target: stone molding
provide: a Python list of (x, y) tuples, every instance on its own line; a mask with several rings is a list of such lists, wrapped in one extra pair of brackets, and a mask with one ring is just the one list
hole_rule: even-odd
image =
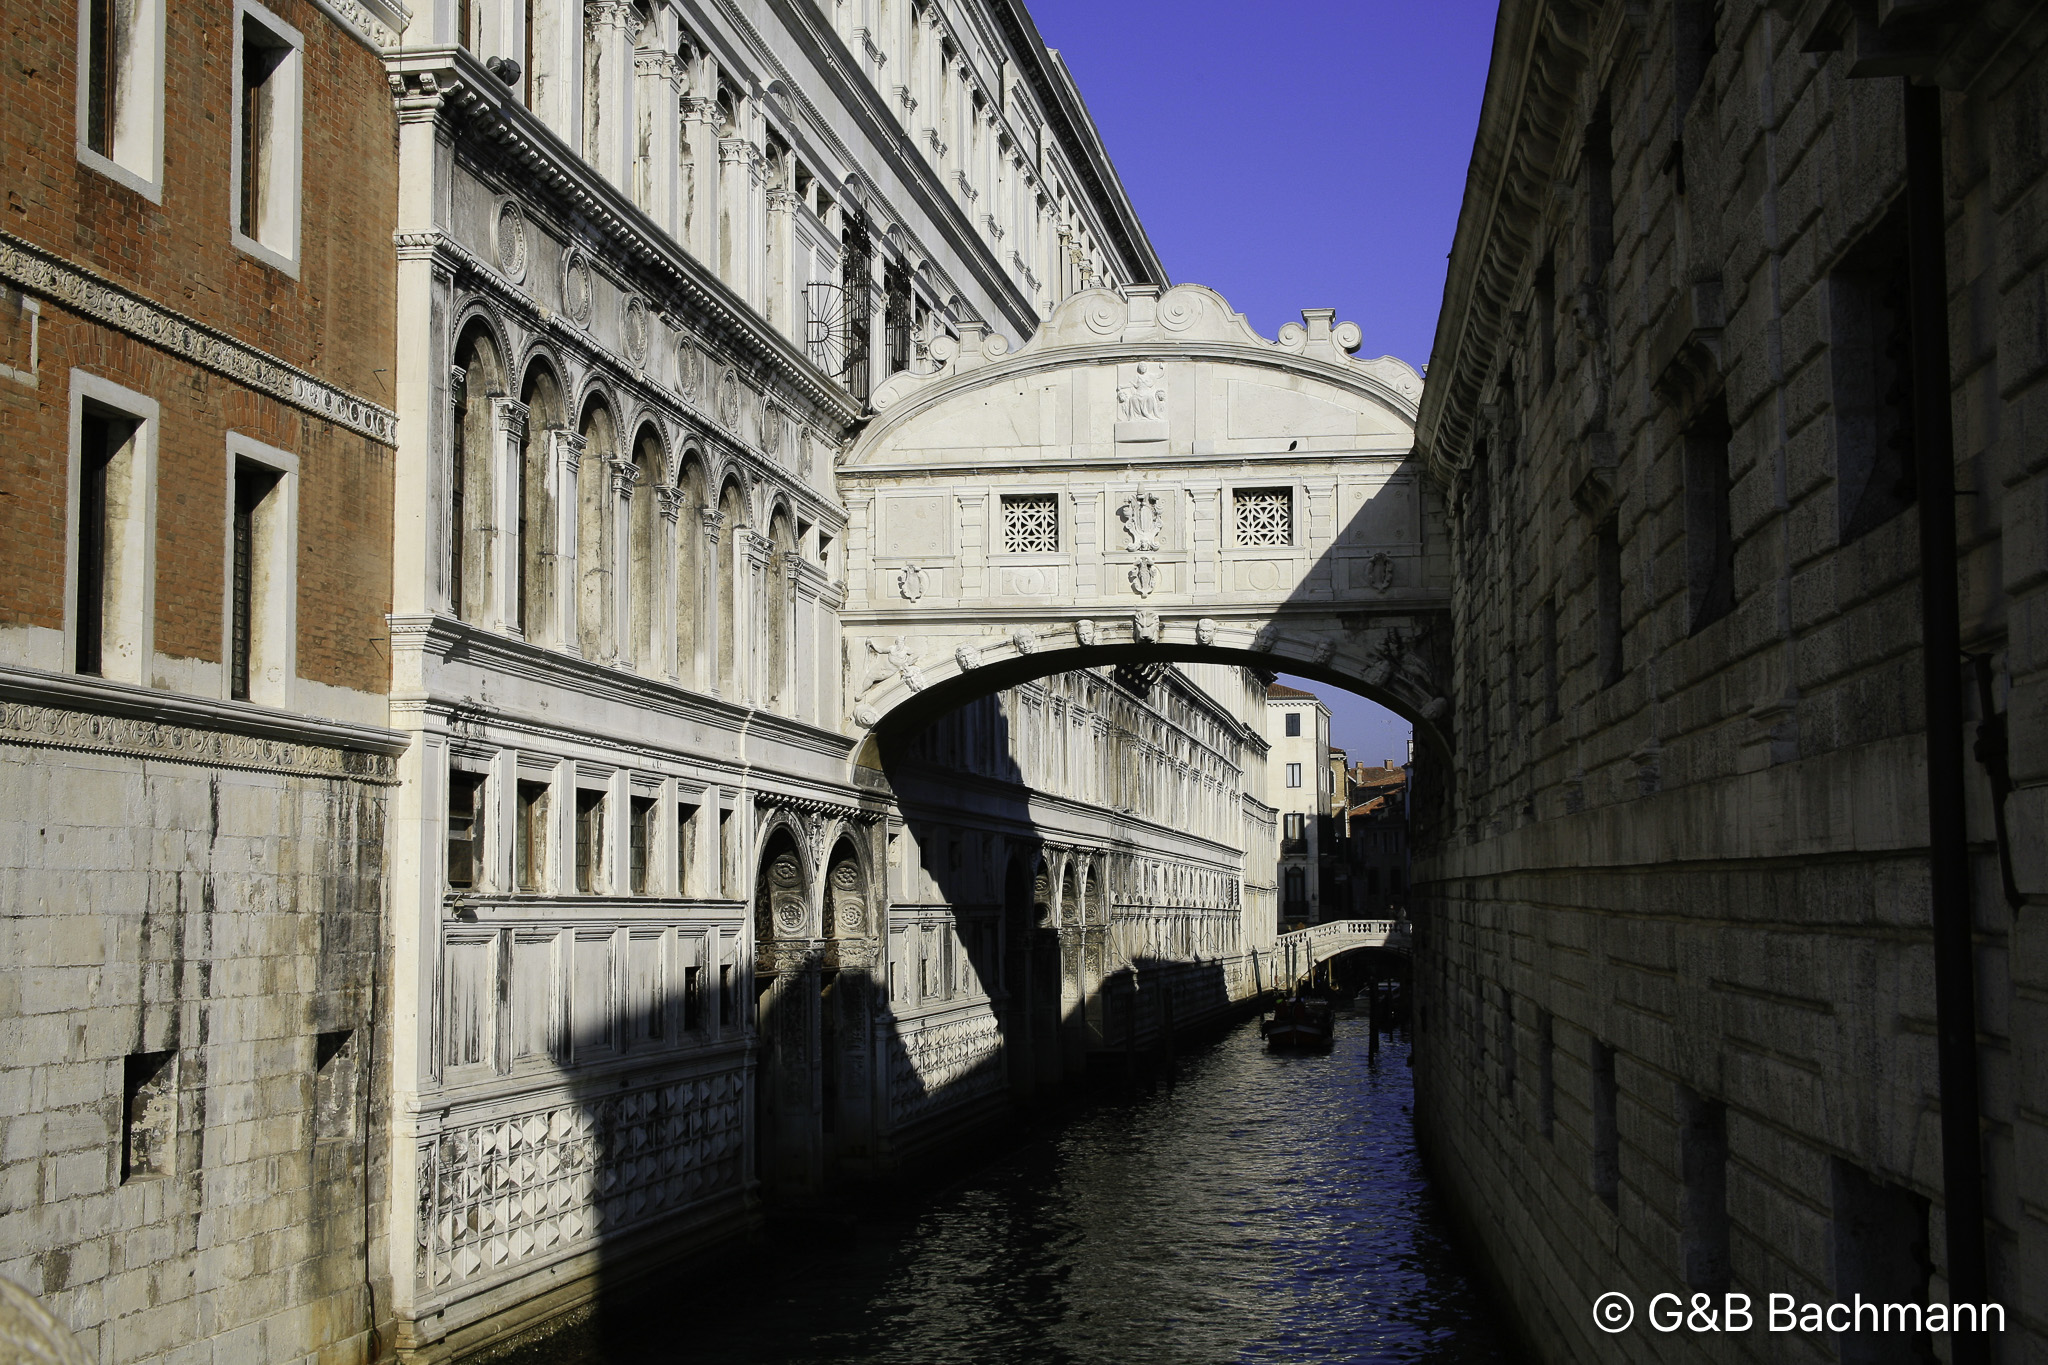
[(82, 677), (0, 666), (0, 742), (305, 776), (342, 778), (389, 786), (398, 780), (396, 758), (410, 741), (397, 731), (294, 715), (244, 703), (204, 699)]
[[(396, 676), (422, 676), (425, 655), (444, 660), (457, 656), (467, 666), (547, 685), (603, 701), (623, 703), (655, 714), (724, 727), (744, 726), (748, 733), (801, 749), (843, 759), (856, 741), (848, 737), (774, 712), (729, 702), (664, 679), (628, 671), (559, 649), (501, 634), (439, 614), (388, 616)], [(450, 703), (416, 696), (392, 701), (393, 720), (448, 710)], [(517, 723), (532, 733), (588, 740), (594, 735), (564, 727), (538, 727), (510, 715), (493, 716), (494, 723)], [(606, 734), (603, 742), (616, 746), (617, 736)]]
[[(1012, 353), (1008, 339), (976, 323), (963, 324), (959, 338), (934, 338), (931, 373), (899, 373), (877, 387), (871, 406), (885, 417), (862, 433), (857, 444), (863, 451), (875, 448), (877, 432), (970, 383), (988, 381), (993, 373), (970, 382), (965, 377), (984, 368), (1005, 373), (1112, 358), (1126, 359), (1135, 345), (1164, 358), (1216, 357), (1302, 367), (1303, 372), (1361, 389), (1411, 421), (1425, 389), (1421, 375), (1400, 358), (1353, 359), (1363, 335), (1355, 323), (1335, 323), (1333, 309), (1305, 309), (1303, 323), (1283, 325), (1275, 341), (1264, 338), (1216, 292), (1200, 285), (1179, 285), (1163, 292), (1152, 286), (1083, 290), (1064, 300), (1028, 342)], [(859, 462), (850, 449), (848, 463)]]
[[(745, 439), (737, 421), (725, 423), (712, 410), (712, 385), (672, 388), (651, 378), (627, 356), (608, 347), (587, 328), (539, 304), (516, 281), (447, 232), (436, 230), (395, 234), (399, 260), (428, 260), (448, 269), (457, 282), (474, 281), (490, 301), (603, 376), (621, 398), (630, 393), (684, 434), (682, 444), (693, 438), (715, 446), (730, 462), (746, 470), (748, 484), (770, 483), (789, 494), (812, 519), (843, 532), (845, 518), (837, 503), (804, 478), (791, 479), (785, 462), (772, 459)], [(713, 360), (721, 373), (732, 366)], [(704, 344), (693, 337), (692, 344), (702, 350)]]
[[(588, 248), (591, 258), (653, 275), (709, 322), (701, 331), (733, 337), (818, 410), (846, 427), (858, 418), (860, 408), (848, 394), (822, 377), (794, 344), (773, 328), (576, 153), (466, 51), (441, 47), (386, 54), (387, 78), (403, 115), (436, 117), (471, 140), (478, 151), (493, 150), (530, 197), (553, 195), (598, 240), (570, 243)], [(428, 245), (444, 233), (403, 233), (400, 247)], [(460, 255), (475, 260), (465, 247)]]
[(392, 447), (397, 444), (396, 413), (323, 381), (211, 327), (192, 320), (54, 256), (4, 231), (0, 231), (0, 277), (29, 293), (44, 297), (86, 317), (288, 404), (304, 412)]
[(315, 4), (343, 26), (354, 38), (381, 55), (383, 49), (397, 47), (412, 18), (411, 12), (397, 0), (314, 0)]

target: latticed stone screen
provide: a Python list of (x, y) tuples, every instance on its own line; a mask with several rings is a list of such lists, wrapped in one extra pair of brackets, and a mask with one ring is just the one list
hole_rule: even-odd
[(1237, 543), (1241, 547), (1288, 546), (1292, 545), (1292, 494), (1290, 489), (1267, 489), (1237, 490), (1234, 495)]
[(1052, 552), (1059, 550), (1058, 494), (1007, 495), (1001, 498), (1004, 549), (1011, 553)]

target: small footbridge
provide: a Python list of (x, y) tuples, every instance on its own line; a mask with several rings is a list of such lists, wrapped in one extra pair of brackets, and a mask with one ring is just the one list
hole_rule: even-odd
[(1279, 935), (1274, 948), (1276, 962), (1287, 974), (1283, 980), (1298, 980), (1309, 975), (1315, 966), (1345, 953), (1361, 949), (1380, 949), (1406, 953), (1412, 948), (1411, 927), (1409, 921), (1354, 919), (1322, 923)]

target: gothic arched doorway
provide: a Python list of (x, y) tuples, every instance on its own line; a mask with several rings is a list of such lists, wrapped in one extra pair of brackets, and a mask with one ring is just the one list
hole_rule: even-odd
[(815, 1188), (821, 1177), (818, 969), (809, 869), (792, 835), (785, 828), (772, 834), (763, 850), (754, 893), (755, 981), (760, 1052), (755, 1093), (756, 1171), (765, 1188), (774, 1193)]

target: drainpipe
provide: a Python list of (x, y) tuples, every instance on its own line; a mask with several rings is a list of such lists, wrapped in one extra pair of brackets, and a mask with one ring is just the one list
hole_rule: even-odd
[[(1988, 1303), (1971, 906), (1966, 844), (1961, 652), (1958, 594), (1955, 480), (1950, 392), (1940, 89), (1903, 79), (1913, 380), (1915, 476), (1921, 559), (1921, 603), (1926, 724), (1926, 765), (1949, 1302)], [(1954, 1365), (1980, 1365), (1989, 1358), (1982, 1333), (1954, 1333), (1951, 1340)]]

